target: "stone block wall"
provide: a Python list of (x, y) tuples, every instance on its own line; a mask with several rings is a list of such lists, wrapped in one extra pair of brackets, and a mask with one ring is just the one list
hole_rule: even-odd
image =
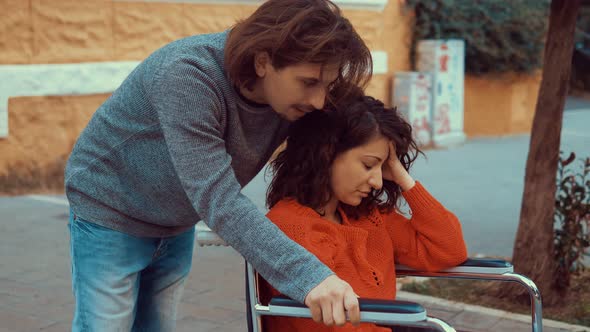
[[(98, 0), (0, 0), (0, 64), (74, 63), (78, 62), (140, 60), (162, 45), (182, 37), (225, 30), (238, 20), (251, 14), (257, 6), (253, 4), (213, 4), (182, 2), (157, 2)], [(382, 11), (344, 8), (343, 11), (372, 50), (384, 50), (390, 53), (390, 71), (408, 69), (408, 58), (409, 32), (411, 16), (406, 14), (397, 0), (390, 0)]]
[[(207, 3), (196, 3), (189, 1), (156, 2), (149, 1), (89, 0), (0, 0), (0, 75), (3, 66), (18, 65), (36, 66), (46, 64), (68, 64), (102, 62), (140, 61), (158, 48), (174, 40), (191, 35), (222, 31), (232, 26), (236, 21), (249, 15), (257, 8), (257, 3), (231, 4), (214, 1)], [(13, 96), (7, 101), (10, 135), (0, 140), (0, 192), (16, 193), (17, 188), (29, 187), (37, 190), (52, 189), (62, 181), (58, 171), (67, 158), (77, 137), (95, 110), (110, 95), (98, 93), (87, 95)], [(388, 53), (386, 62), (374, 77), (369, 88), (369, 93), (389, 104), (391, 86), (390, 79), (394, 71), (409, 69), (408, 55), (410, 16), (404, 14), (398, 0), (390, 0), (383, 10), (358, 9), (343, 7), (343, 11), (372, 50)]]

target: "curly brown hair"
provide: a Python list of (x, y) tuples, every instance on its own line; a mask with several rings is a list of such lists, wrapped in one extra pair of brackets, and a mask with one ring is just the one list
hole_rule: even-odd
[[(330, 199), (332, 195), (330, 181), (332, 164), (337, 156), (351, 149), (365, 144), (380, 134), (394, 143), (397, 155), (405, 169), (409, 170), (419, 153), (423, 154), (412, 136), (412, 129), (409, 123), (401, 117), (396, 108), (388, 108), (380, 101), (372, 97), (359, 95), (336, 108), (315, 111), (306, 115), (291, 126), (286, 147), (271, 163), (273, 177), (267, 192), (266, 204), (270, 208), (284, 198), (295, 198), (300, 204), (316, 209), (322, 208)], [(374, 190), (355, 207), (344, 204), (342, 206), (346, 213), (354, 218), (368, 215), (375, 207), (383, 212), (389, 212), (396, 208), (401, 189), (395, 182), (384, 181), (381, 190)]]
[(272, 64), (277, 70), (300, 63), (310, 63), (326, 65), (339, 64), (339, 74), (334, 84), (342, 90), (342, 86), (350, 87), (354, 85), (364, 88), (372, 76), (372, 61), (370, 51), (353, 27), (349, 20), (342, 16), (340, 9), (329, 0), (269, 0), (264, 3), (249, 17), (235, 25), (231, 30), (225, 47), (224, 66), (233, 84), (237, 87), (251, 88), (257, 78), (254, 64), (255, 54), (262, 52), (268, 52)]

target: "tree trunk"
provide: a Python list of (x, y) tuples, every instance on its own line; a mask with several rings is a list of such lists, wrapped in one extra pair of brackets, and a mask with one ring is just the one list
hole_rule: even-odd
[(564, 105), (567, 92), (573, 48), (574, 29), (581, 0), (553, 0), (551, 6), (548, 32), (546, 41), (542, 79), (534, 117), (526, 169), (524, 191), (521, 209), (520, 220), (514, 247), (513, 262), (516, 271), (531, 278), (540, 289), (545, 305), (557, 304), (566, 290), (558, 288), (555, 282), (557, 277), (557, 264), (554, 258), (554, 210), (556, 187), (556, 176), (560, 145), (560, 138)]

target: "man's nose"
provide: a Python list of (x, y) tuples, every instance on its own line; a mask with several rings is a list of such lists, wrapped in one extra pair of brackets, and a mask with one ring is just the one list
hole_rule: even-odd
[(322, 87), (320, 87), (314, 91), (311, 97), (310, 103), (315, 109), (319, 110), (323, 109), (325, 103), (326, 93), (326, 89)]

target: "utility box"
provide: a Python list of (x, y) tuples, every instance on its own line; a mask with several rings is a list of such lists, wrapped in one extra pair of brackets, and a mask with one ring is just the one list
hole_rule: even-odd
[(432, 123), (431, 132), (433, 144), (439, 147), (446, 147), (464, 143), (466, 139), (464, 131), (464, 59), (465, 45), (463, 40), (451, 39), (447, 40), (423, 40), (418, 42), (417, 49), (417, 58), (416, 67), (419, 72), (430, 72), (432, 76), (432, 100), (431, 105)]
[(431, 116), (431, 105), (432, 101), (431, 92), (431, 75), (428, 73), (414, 72), (396, 72), (394, 75), (393, 89), (392, 94), (393, 98), (392, 103), (400, 112), (412, 126), (414, 137), (420, 146), (427, 146), (432, 143), (431, 126), (432, 119)]

